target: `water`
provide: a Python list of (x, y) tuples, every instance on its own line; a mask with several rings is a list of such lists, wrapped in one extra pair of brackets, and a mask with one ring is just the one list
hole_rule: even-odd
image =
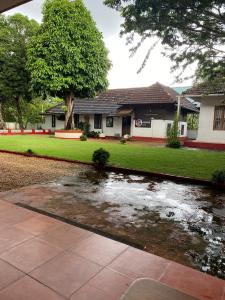
[(98, 173), (92, 170), (88, 170), (71, 177), (67, 177), (50, 184), (49, 188), (58, 191), (43, 205), (46, 210), (53, 211), (66, 217), (86, 224), (121, 237), (130, 242), (135, 243), (145, 250), (155, 254), (196, 268), (200, 270), (225, 279), (225, 193), (217, 191), (207, 187), (187, 184), (179, 184), (175, 182), (153, 179), (147, 177), (112, 173)]

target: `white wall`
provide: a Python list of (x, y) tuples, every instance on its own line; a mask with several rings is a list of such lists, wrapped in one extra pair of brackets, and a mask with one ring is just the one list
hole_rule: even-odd
[(106, 116), (103, 116), (103, 133), (107, 135), (105, 136), (116, 136), (114, 135), (119, 136), (117, 135), (121, 136), (122, 134), (122, 118), (120, 117), (113, 117), (113, 127), (106, 127)]
[(220, 143), (225, 143), (225, 130), (215, 130), (213, 129), (214, 125), (214, 115), (215, 105), (220, 105), (224, 103), (224, 96), (205, 96), (201, 101), (200, 111), (199, 122), (199, 126), (197, 140), (199, 142)]
[(5, 126), (6, 129), (10, 129), (14, 130), (19, 129), (19, 124), (14, 122), (7, 122), (6, 121)]
[[(155, 120), (153, 119), (151, 124), (151, 128), (149, 128), (135, 127), (135, 120), (133, 120), (133, 124), (132, 133), (133, 136), (142, 137), (164, 138), (168, 137), (167, 136), (167, 126), (168, 124), (172, 124), (174, 122), (171, 120)], [(179, 136), (184, 137), (188, 136), (187, 135), (187, 123), (185, 122), (179, 122), (179, 129), (181, 132), (181, 126), (184, 125), (184, 134)]]
[(57, 116), (56, 119), (56, 126), (54, 129), (52, 126), (52, 117), (53, 116), (49, 115), (45, 117), (45, 122), (42, 126), (43, 129), (50, 129), (54, 131), (55, 130), (63, 129), (64, 127), (64, 121), (61, 121), (57, 120)]
[[(131, 128), (131, 136), (143, 137), (166, 138), (167, 128), (167, 124), (170, 123), (172, 124), (174, 122), (171, 120), (152, 120), (151, 128), (135, 127), (135, 121), (132, 115)], [(102, 133), (102, 132), (107, 136), (111, 137), (118, 136), (122, 136), (122, 117), (113, 117), (113, 127), (106, 127), (106, 115), (103, 115), (102, 122), (102, 129), (94, 129), (94, 115), (90, 115), (89, 119), (90, 127), (90, 131), (94, 131)], [(60, 121), (56, 119), (56, 127), (52, 128), (52, 116), (46, 116), (45, 121), (42, 127), (44, 129), (48, 129), (55, 130), (64, 128), (64, 121)], [(179, 129), (183, 123), (185, 127), (183, 138), (187, 135), (187, 126), (186, 122), (180, 122)], [(84, 116), (80, 115), (80, 121), (84, 121)]]
[[(20, 128), (19, 124), (15, 122), (5, 122), (5, 127), (6, 129), (19, 130)], [(43, 124), (39, 123), (40, 124), (32, 124), (28, 123), (27, 126), (26, 130), (27, 128), (27, 130), (36, 129), (41, 127), (41, 129)]]

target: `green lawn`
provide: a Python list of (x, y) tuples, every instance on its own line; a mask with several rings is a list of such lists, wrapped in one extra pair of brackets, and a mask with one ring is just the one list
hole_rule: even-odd
[(0, 136), (0, 149), (5, 150), (24, 152), (31, 148), (36, 154), (59, 157), (60, 158), (79, 160), (86, 162), (90, 162), (94, 150), (103, 147), (111, 153), (110, 164), (128, 168), (157, 172), (167, 173), (177, 175), (206, 179), (210, 179), (212, 172), (218, 169), (225, 168), (225, 152), (220, 152), (201, 150), (173, 149), (157, 147), (150, 147), (146, 145), (133, 143), (122, 145), (118, 142), (100, 141), (90, 141), (84, 142), (72, 140), (64, 140), (56, 139), (51, 136), (24, 136)]

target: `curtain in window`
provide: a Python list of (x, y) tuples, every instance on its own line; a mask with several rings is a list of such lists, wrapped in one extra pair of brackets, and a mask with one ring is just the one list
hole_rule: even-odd
[(225, 106), (216, 106), (215, 108), (214, 125), (214, 130), (225, 130)]

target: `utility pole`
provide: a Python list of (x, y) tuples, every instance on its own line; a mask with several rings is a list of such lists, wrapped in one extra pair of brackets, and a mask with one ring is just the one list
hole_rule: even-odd
[(181, 104), (181, 97), (183, 96), (180, 95), (178, 96), (177, 97), (177, 116), (178, 122), (180, 120), (180, 116)]

